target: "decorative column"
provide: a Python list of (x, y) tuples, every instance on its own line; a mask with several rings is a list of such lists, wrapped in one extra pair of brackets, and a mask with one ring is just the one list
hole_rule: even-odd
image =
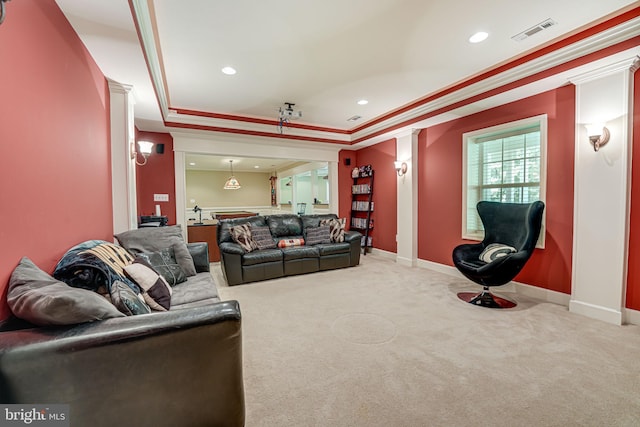
[(415, 266), (417, 262), (417, 255), (418, 239), (417, 234), (418, 204), (417, 191), (418, 137), (419, 129), (412, 129), (396, 136), (396, 160), (407, 164), (407, 170), (405, 174), (397, 177), (397, 255), (396, 260), (400, 265)]
[(113, 222), (114, 234), (137, 227), (136, 175), (135, 161), (131, 156), (132, 151), (135, 147), (134, 111), (134, 101), (132, 93), (132, 86), (119, 83), (109, 80), (110, 101), (111, 137), (112, 192), (113, 210)]
[[(638, 57), (634, 57), (581, 74), (570, 79), (576, 86), (576, 122), (574, 194), (574, 218), (572, 284), (570, 311), (615, 324), (622, 324), (624, 320), (628, 241), (630, 177), (632, 134), (632, 110), (633, 74), (637, 66)], [(586, 124), (603, 123), (610, 133), (609, 142), (596, 151), (587, 134)]]

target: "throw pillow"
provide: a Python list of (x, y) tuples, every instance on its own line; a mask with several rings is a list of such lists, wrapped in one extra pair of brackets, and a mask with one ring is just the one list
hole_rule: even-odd
[(174, 286), (187, 280), (187, 277), (181, 267), (177, 262), (172, 248), (167, 248), (156, 252), (144, 253), (137, 255), (142, 258), (158, 272), (167, 282), (170, 286)]
[(141, 295), (136, 293), (126, 284), (120, 281), (116, 281), (111, 284), (110, 295), (112, 304), (121, 312), (128, 316), (130, 315), (147, 314), (151, 312), (150, 308), (145, 302)]
[(331, 243), (330, 226), (328, 225), (323, 225), (316, 227), (310, 227), (306, 228), (306, 240), (305, 238), (306, 245), (314, 245), (326, 243)]
[(139, 285), (142, 290), (142, 295), (145, 301), (152, 310), (165, 311), (170, 309), (172, 289), (164, 278), (158, 273), (141, 257), (137, 257), (134, 262), (125, 268), (125, 273)]
[(298, 238), (296, 239), (283, 239), (278, 242), (278, 246), (279, 248), (283, 248), (295, 246), (300, 246), (305, 244), (305, 240), (302, 238)]
[(249, 223), (244, 223), (230, 228), (230, 233), (234, 241), (240, 245), (246, 252), (250, 252), (254, 250), (258, 249), (258, 247), (252, 238), (251, 231), (251, 227)]
[(337, 219), (325, 219), (320, 221), (320, 225), (329, 225), (330, 229), (330, 239), (332, 243), (340, 242), (344, 242), (344, 229), (346, 218), (341, 218)]
[(178, 263), (186, 274), (195, 276), (196, 272), (193, 260), (186, 246), (180, 225), (157, 227), (152, 227), (129, 230), (115, 235), (118, 241), (126, 250), (135, 255), (142, 253), (153, 252), (172, 247), (175, 245), (181, 246), (175, 256)]
[(271, 234), (269, 226), (257, 226), (251, 225), (251, 235), (252, 239), (255, 243), (258, 249), (267, 249), (276, 248), (277, 244), (273, 238)]
[(7, 297), (8, 305), (15, 316), (40, 326), (53, 325), (69, 325), (116, 317), (124, 316), (108, 301), (96, 293), (85, 289), (75, 288), (55, 279), (40, 269), (28, 257), (23, 257), (13, 272), (9, 281)]
[(497, 259), (508, 255), (516, 252), (515, 248), (504, 244), (496, 243), (492, 243), (487, 246), (482, 252), (479, 257), (480, 260), (489, 263)]

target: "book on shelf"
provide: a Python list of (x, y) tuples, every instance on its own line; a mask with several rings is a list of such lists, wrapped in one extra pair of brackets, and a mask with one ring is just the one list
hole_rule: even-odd
[[(367, 229), (367, 219), (365, 218), (357, 218), (353, 217), (351, 220), (351, 226), (352, 228), (361, 229)], [(369, 229), (373, 229), (374, 220), (370, 218), (369, 223)]]
[(374, 209), (374, 202), (372, 201), (370, 205), (370, 210), (369, 207), (369, 202), (367, 201), (355, 201), (355, 199), (352, 203), (352, 210), (357, 211), (373, 211)]
[(352, 185), (352, 194), (367, 194), (371, 193), (371, 188), (370, 184), (354, 184), (356, 185)]

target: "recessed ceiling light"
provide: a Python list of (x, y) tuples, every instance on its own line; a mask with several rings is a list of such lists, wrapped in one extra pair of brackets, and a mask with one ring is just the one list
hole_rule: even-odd
[(230, 66), (226, 66), (221, 69), (221, 70), (224, 74), (228, 75), (232, 75), (236, 74), (236, 69)]
[(254, 168), (257, 169), (261, 167), (259, 165), (255, 165)]
[(190, 166), (194, 166), (197, 164), (194, 162), (190, 162), (189, 164)]
[(481, 31), (474, 34), (469, 38), (469, 42), (472, 43), (478, 43), (483, 41), (488, 38), (488, 33)]
[(358, 103), (356, 104), (360, 105), (364, 105), (368, 104), (369, 101), (365, 99), (362, 99), (356, 102)]

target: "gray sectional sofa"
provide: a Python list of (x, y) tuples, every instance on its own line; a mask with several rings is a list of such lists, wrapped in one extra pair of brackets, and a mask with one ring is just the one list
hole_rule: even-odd
[[(0, 323), (0, 401), (7, 404), (68, 404), (70, 426), (243, 426), (245, 421), (241, 318), (238, 301), (220, 301), (213, 278), (209, 271), (207, 243), (187, 244), (197, 273), (174, 287), (169, 311), (128, 316), (115, 312), (119, 316), (75, 324), (39, 326), (14, 316)], [(12, 278), (36, 290), (55, 281), (52, 277), (38, 269), (29, 261), (18, 266)], [(178, 226), (128, 231), (144, 241), (153, 241), (153, 234), (182, 234)], [(69, 287), (71, 292), (94, 294), (87, 290)], [(70, 309), (61, 301), (54, 312)], [(49, 292), (45, 297), (47, 301), (56, 297)], [(42, 300), (37, 309), (42, 309)]]

